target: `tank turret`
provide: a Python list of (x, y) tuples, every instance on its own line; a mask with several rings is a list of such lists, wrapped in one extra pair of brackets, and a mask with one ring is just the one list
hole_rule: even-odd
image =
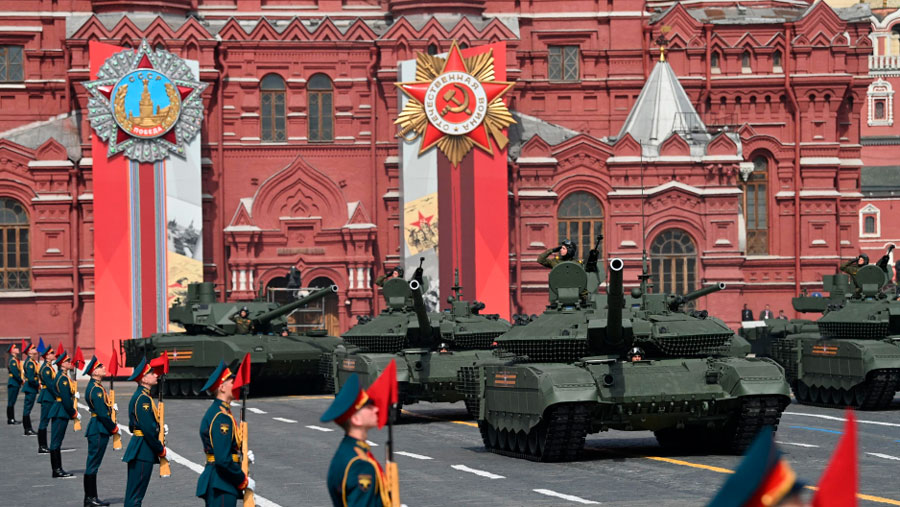
[(336, 294), (338, 290), (337, 285), (331, 285), (317, 290), (288, 304), (276, 308), (253, 318), (252, 321), (256, 329), (273, 328), (273, 324), (277, 324), (279, 319), (283, 320), (282, 318), (295, 310), (315, 301), (323, 298), (331, 294)]

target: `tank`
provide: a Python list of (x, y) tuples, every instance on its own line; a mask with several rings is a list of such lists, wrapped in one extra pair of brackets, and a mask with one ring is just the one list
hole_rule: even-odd
[(496, 315), (483, 315), (484, 303), (464, 300), (456, 273), (455, 295), (449, 298), (449, 308), (441, 312), (427, 312), (422, 296), (428, 279), (422, 276), (421, 265), (410, 282), (397, 278), (388, 280), (383, 287), (386, 308), (376, 317), (370, 320), (365, 319), (342, 335), (345, 343), (334, 351), (330, 376), (336, 393), (351, 374), (358, 374), (363, 385), (369, 385), (393, 359), (397, 362), (399, 405), (409, 405), (420, 401), (437, 402), (455, 402), (465, 399), (457, 387), (458, 369), (490, 356), (494, 339), (510, 329), (510, 323)]
[[(603, 273), (575, 262), (560, 262), (549, 274), (549, 304), (538, 318), (497, 338), (498, 348), (494, 358), (461, 371), (461, 384), (473, 407), (485, 447), (495, 453), (537, 461), (568, 461), (580, 458), (587, 434), (610, 430), (651, 430), (663, 446), (688, 446), (735, 453), (743, 452), (763, 425), (777, 426), (790, 394), (782, 368), (770, 359), (745, 357), (735, 353), (735, 334), (724, 322), (703, 311), (684, 311), (684, 305), (706, 294), (726, 288), (720, 283), (685, 295), (648, 293), (646, 259), (640, 287), (624, 294), (622, 259), (610, 259), (607, 294), (596, 293)], [(640, 357), (629, 355), (637, 347)]]
[[(143, 357), (156, 357), (165, 350), (169, 358), (170, 369), (165, 386), (168, 396), (197, 396), (211, 371), (223, 360), (227, 363), (242, 359), (247, 352), (251, 353), (251, 371), (254, 393), (264, 392), (277, 393), (323, 392), (324, 386), (320, 364), (323, 354), (330, 354), (342, 339), (326, 335), (325, 329), (314, 329), (300, 335), (279, 336), (286, 325), (286, 316), (291, 312), (337, 291), (337, 286), (321, 288), (288, 304), (280, 305), (271, 302), (223, 303), (216, 302), (213, 283), (190, 283), (184, 301), (175, 301), (169, 312), (170, 321), (181, 325), (186, 331), (153, 334), (149, 337), (122, 341), (126, 367), (136, 366)], [(245, 305), (255, 328), (253, 333), (241, 334), (237, 332), (237, 324), (230, 319)]]
[(772, 357), (782, 365), (798, 402), (806, 404), (840, 408), (848, 406), (865, 410), (883, 410), (889, 408), (900, 386), (900, 301), (888, 293), (889, 273), (877, 265), (865, 265), (855, 275), (837, 274), (823, 276), (823, 287), (829, 294), (825, 297), (799, 296), (791, 301), (797, 312), (821, 314), (817, 320), (795, 319), (789, 321), (769, 319), (744, 328), (743, 333), (753, 345), (757, 354)]

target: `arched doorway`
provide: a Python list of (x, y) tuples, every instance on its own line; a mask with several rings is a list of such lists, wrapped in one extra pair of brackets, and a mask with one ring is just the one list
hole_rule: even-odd
[(697, 277), (697, 254), (695, 244), (689, 235), (681, 229), (673, 228), (664, 231), (657, 236), (652, 243), (650, 248), (651, 264), (651, 274), (655, 293), (673, 293), (684, 294), (695, 289)]
[[(311, 304), (310, 307), (315, 306), (320, 309), (318, 314), (311, 312), (310, 319), (313, 315), (320, 319), (329, 335), (336, 336), (340, 335), (339, 300), (337, 294), (330, 294), (323, 299), (316, 303)], [(320, 276), (312, 280), (307, 286), (314, 289), (328, 287), (335, 284), (329, 277)]]
[[(576, 243), (578, 250), (578, 258), (584, 258), (589, 250), (593, 248), (596, 237), (603, 233), (603, 211), (600, 201), (590, 193), (583, 191), (576, 191), (567, 196), (560, 205), (557, 212), (558, 228), (558, 242), (568, 239)], [(600, 253), (600, 258), (603, 258), (603, 245), (602, 240), (599, 247)]]

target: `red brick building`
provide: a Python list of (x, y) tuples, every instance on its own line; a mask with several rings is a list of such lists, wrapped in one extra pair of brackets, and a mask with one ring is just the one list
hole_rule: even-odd
[[(200, 64), (207, 111), (202, 133), (203, 153), (205, 275), (230, 300), (248, 299), (296, 265), (305, 284), (324, 278), (340, 286), (340, 303), (331, 308), (341, 330), (381, 306), (371, 279), (399, 261), (398, 150), (393, 119), (397, 111), (397, 64), (421, 52), (443, 53), (454, 39), (467, 46), (506, 41), (509, 80), (518, 81), (507, 100), (521, 122), (510, 132), (510, 299), (513, 312), (540, 312), (546, 297), (545, 271), (533, 261), (540, 252), (574, 231), (583, 250), (596, 230), (605, 232), (604, 255), (626, 258), (629, 282), (635, 280), (645, 245), (663, 286), (681, 291), (724, 279), (733, 289), (702, 304), (733, 323), (743, 301), (788, 309), (790, 298), (802, 288), (816, 288), (841, 256), (855, 250), (860, 226), (860, 116), (869, 86), (870, 20), (866, 5), (840, 9), (795, 0), (690, 3), (622, 1), (602, 4), (585, 0), (559, 2), (359, 0), (151, 0), (137, 3), (114, 0), (9, 0), (0, 2), (0, 212), (4, 249), (0, 337), (38, 337), (92, 348), (93, 307), (91, 131), (86, 119), (89, 40), (134, 47), (142, 38)], [(659, 58), (658, 35), (668, 40), (665, 90), (682, 89), (690, 106), (643, 115), (660, 120), (661, 128), (622, 129)]]

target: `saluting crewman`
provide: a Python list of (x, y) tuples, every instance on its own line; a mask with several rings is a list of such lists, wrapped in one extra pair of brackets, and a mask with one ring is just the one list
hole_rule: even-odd
[(54, 349), (48, 345), (43, 351), (39, 351), (43, 354), (44, 361), (39, 370), (39, 377), (42, 387), (38, 400), (41, 405), (41, 414), (38, 431), (39, 454), (49, 453), (47, 434), (47, 428), (50, 422), (50, 414), (55, 401), (58, 396), (55, 386), (56, 373), (57, 371), (54, 365), (56, 354)]
[(30, 415), (41, 387), (38, 378), (38, 372), (39, 366), (37, 360), (38, 356), (38, 352), (33, 344), (29, 342), (25, 347), (23, 352), (28, 356), (24, 364), (24, 383), (23, 387), (24, 399), (23, 419), (22, 419), (24, 435), (28, 436), (35, 435)]
[(255, 332), (255, 327), (252, 320), (249, 317), (249, 312), (247, 307), (243, 306), (239, 312), (231, 316), (231, 320), (236, 323), (236, 332), (239, 334), (249, 334)]
[(159, 439), (159, 425), (156, 405), (150, 394), (150, 388), (158, 383), (158, 373), (147, 363), (146, 359), (142, 359), (128, 380), (135, 381), (139, 384), (129, 403), (128, 409), (129, 421), (129, 430), (133, 434), (122, 460), (127, 463), (127, 480), (124, 507), (140, 507), (148, 487), (154, 464), (159, 463), (159, 458), (166, 456), (166, 448)]
[(230, 409), (230, 403), (234, 400), (233, 387), (235, 374), (221, 361), (202, 389), (216, 397), (202, 419), (199, 432), (206, 457), (206, 465), (198, 481), (196, 497), (205, 498), (205, 506), (230, 507), (236, 506), (238, 496), (246, 489), (255, 490), (255, 481), (242, 471), (239, 450), (241, 449), (240, 432)]
[[(577, 249), (577, 245), (570, 240), (564, 239), (559, 246), (545, 251), (538, 256), (537, 261), (540, 264), (551, 269), (561, 262), (568, 261), (581, 262), (576, 259)], [(557, 255), (551, 257), (552, 253), (557, 253)]]
[(84, 479), (84, 507), (107, 506), (110, 504), (99, 499), (97, 488), (97, 475), (111, 435), (118, 433), (119, 428), (112, 418), (113, 412), (116, 408), (110, 401), (106, 391), (101, 382), (103, 378), (107, 373), (106, 367), (94, 356), (85, 367), (83, 373), (91, 377), (85, 389), (85, 399), (91, 413), (91, 418), (87, 426), (85, 436), (88, 441), (88, 451)]
[(56, 393), (55, 401), (50, 411), (51, 427), (51, 438), (49, 447), (51, 458), (52, 478), (71, 478), (75, 476), (64, 470), (61, 463), (61, 446), (64, 439), (69, 421), (73, 419), (80, 419), (81, 415), (75, 408), (75, 386), (69, 379), (68, 373), (72, 368), (72, 360), (65, 351), (56, 359), (55, 363), (59, 370), (54, 381), (54, 389)]
[(18, 357), (20, 350), (18, 343), (14, 343), (9, 346), (8, 351), (10, 355), (8, 366), (9, 377), (8, 382), (7, 421), (9, 425), (19, 424), (20, 421), (14, 420), (14, 408), (18, 394), (23, 382), (23, 374), (20, 361)]
[(334, 505), (338, 507), (354, 507), (358, 506), (377, 507), (390, 506), (391, 502), (383, 469), (372, 454), (367, 439), (368, 430), (376, 428), (378, 424), (378, 408), (360, 385), (359, 378), (354, 372), (348, 379), (320, 420), (324, 422), (333, 421), (344, 429), (345, 434), (330, 464), (327, 479), (328, 490)]

